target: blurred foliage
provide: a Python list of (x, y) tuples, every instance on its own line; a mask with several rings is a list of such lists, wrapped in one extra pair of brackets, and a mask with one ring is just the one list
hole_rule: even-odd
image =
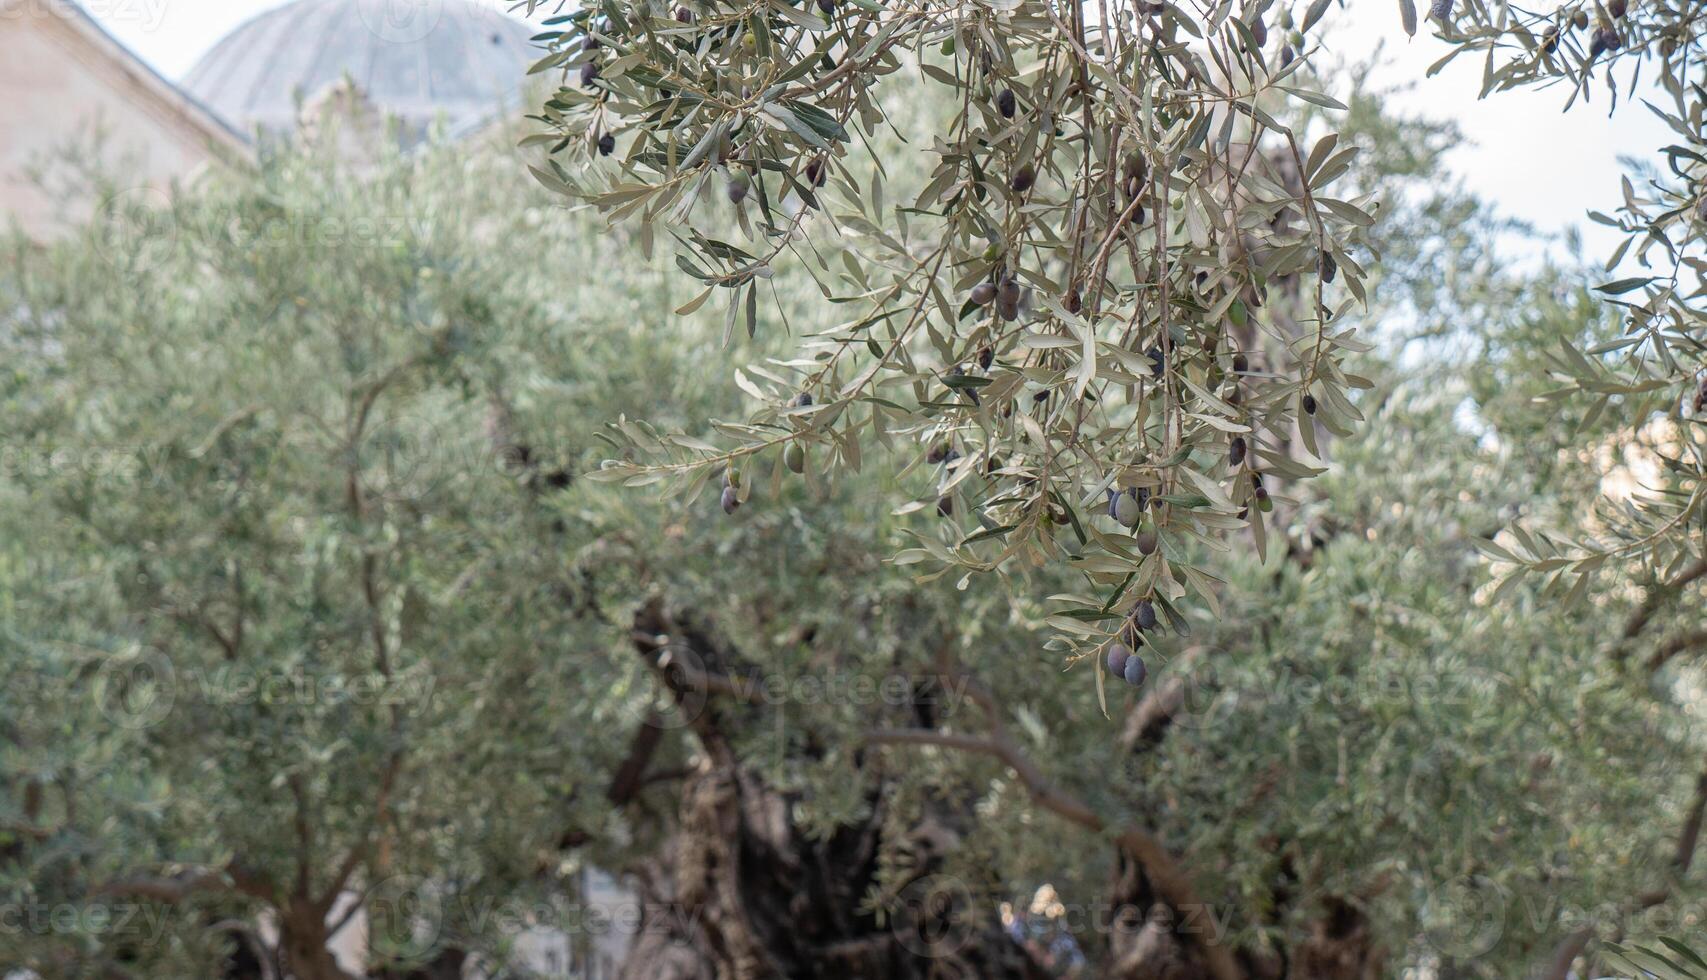
[(1435, 68), (1474, 51), (1484, 59), (1482, 95), (1525, 87), (1553, 87), (1566, 110), (1583, 111), (1597, 95), (1625, 111), (1651, 111), (1667, 124), (1678, 141), (1659, 150), (1663, 162), (1636, 162), (1621, 182), (1621, 206), (1611, 214), (1591, 212), (1589, 218), (1623, 235), (1592, 291), (1613, 324), (1599, 336), (1554, 338), (1535, 349), (1539, 370), (1530, 375), (1551, 383), (1536, 396), (1570, 414), (1580, 413), (1589, 452), (1611, 450), (1630, 458), (1632, 487), (1608, 496), (1587, 520), (1519, 525), (1489, 552), (1517, 569), (1546, 576), (1562, 592), (1599, 570), (1637, 568), (1662, 589), (1687, 585), (1707, 569), (1707, 312), (1702, 306), (1707, 238), (1707, 140), (1702, 131), (1707, 103), (1699, 78), (1707, 57), (1699, 27), (1707, 7), (1697, 2), (1567, 2), (1545, 10), (1473, 3), (1443, 22), (1441, 36), (1451, 47)]
[[(635, 442), (636, 420), (696, 438), (751, 405), (731, 378), (757, 355), (791, 358), (795, 342), (772, 331), (728, 352), (721, 310), (677, 319), (673, 262), (646, 260), (533, 184), (510, 151), (457, 145), (352, 168), (304, 149), (204, 183), (160, 211), (109, 188), (110, 205), (80, 236), (44, 247), (13, 242), (0, 281), (4, 470), (0, 482), (0, 893), (8, 907), (102, 908), (142, 881), (175, 888), (208, 873), (148, 938), (88, 922), (23, 930), (6, 960), (57, 977), (122, 966), (149, 976), (210, 976), (222, 921), (291, 916), (346, 887), (377, 922), (375, 967), (421, 962), (447, 944), (502, 957), (511, 933), (484, 909), (574, 902), (570, 873), (588, 862), (620, 872), (640, 867), (672, 830), (674, 788), (661, 781), (641, 809), (612, 809), (604, 789), (650, 710), (671, 733), (658, 770), (692, 766), (692, 743), (632, 644), (633, 613), (655, 595), (698, 615), (757, 672), (772, 723), (739, 731), (741, 761), (793, 796), (795, 822), (823, 835), (864, 813), (881, 778), (888, 821), (913, 821), (924, 798), (963, 799), (980, 820), (951, 873), (1016, 894), (1053, 882), (1094, 956), (1111, 847), (1031, 806), (1023, 786), (993, 760), (940, 748), (865, 748), (863, 731), (905, 722), (945, 650), (989, 687), (1016, 739), (1047, 776), (1115, 824), (1149, 827), (1182, 858), (1240, 949), (1287, 948), (1307, 938), (1325, 903), (1348, 902), (1368, 916), (1390, 965), (1505, 978), (1534, 965), (1587, 908), (1609, 937), (1635, 919), (1600, 911), (1665, 882), (1684, 909), (1701, 893), (1670, 870), (1701, 754), (1698, 668), (1680, 659), (1666, 684), (1622, 670), (1604, 655), (1604, 625), (1630, 613), (1639, 597), (1592, 581), (1567, 610), (1525, 578), (1496, 590), (1475, 543), (1520, 514), (1564, 519), (1597, 493), (1604, 461), (1570, 456), (1577, 433), (1530, 398), (1538, 351), (1595, 341), (1609, 328), (1566, 270), (1523, 275), (1499, 263), (1485, 206), (1434, 178), (1451, 130), (1383, 114), (1377, 96), (1352, 83), (1339, 135), (1344, 147), (1410, 147), (1359, 156), (1346, 185), (1395, 204), (1370, 235), (1372, 302), (1342, 315), (1398, 355), (1347, 360), (1371, 385), (1323, 475), (1275, 514), (1266, 553), (1241, 534), (1170, 543), (1168, 553), (1220, 580), (1149, 645), (1150, 685), (1102, 687), (1095, 662), (1061, 675), (1052, 596), (1088, 586), (1069, 564), (955, 581), (883, 559), (937, 533), (929, 512), (896, 513), (897, 498), (927, 499), (981, 456), (923, 463), (935, 421), (850, 469), (844, 444), (820, 432), (793, 476), (776, 445), (743, 461), (746, 505), (727, 517), (709, 496), (652, 496), (584, 478)], [(803, 335), (823, 329), (822, 298), (807, 272), (777, 269), (767, 293)], [(943, 730), (976, 731), (983, 716), (950, 684), (938, 706)], [(1136, 724), (1140, 703), (1177, 686), (1182, 703), (1157, 729)], [(422, 906), (383, 929), (400, 887)]]

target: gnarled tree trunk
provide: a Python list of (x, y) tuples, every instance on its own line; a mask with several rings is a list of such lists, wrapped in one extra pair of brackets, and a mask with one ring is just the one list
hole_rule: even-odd
[[(727, 715), (714, 705), (695, 716), (691, 729), (703, 755), (701, 767), (682, 785), (673, 835), (651, 866), (638, 875), (645, 905), (642, 928), (620, 974), (626, 980), (754, 980), (773, 977), (896, 980), (936, 977), (1043, 979), (1048, 975), (1004, 930), (996, 908), (937, 876), (945, 857), (958, 846), (970, 818), (944, 805), (924, 814), (899, 841), (890, 839), (881, 787), (870, 799), (869, 817), (822, 840), (809, 839), (792, 820), (793, 801), (740, 762), (726, 733)], [(740, 665), (705, 632), (677, 621), (656, 601), (636, 615), (636, 648), (684, 699), (738, 672)], [(907, 853), (914, 879), (882, 916), (862, 907), (876, 882), (880, 847)], [(671, 666), (662, 652), (685, 642), (692, 645), (697, 677)]]

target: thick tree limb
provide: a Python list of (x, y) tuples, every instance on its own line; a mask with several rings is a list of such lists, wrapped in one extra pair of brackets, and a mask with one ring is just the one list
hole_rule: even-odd
[(1688, 872), (1692, 864), (1702, 828), (1704, 814), (1707, 814), (1707, 770), (1697, 778), (1696, 792), (1684, 824), (1673, 859), (1673, 865), (1680, 876)]
[[(991, 734), (977, 735), (927, 728), (905, 729), (876, 728), (867, 731), (862, 738), (867, 745), (927, 745), (990, 756), (1013, 770), (1035, 804), (1086, 830), (1100, 834), (1110, 831), (1107, 822), (1084, 802), (1053, 783), (1039, 766), (1007, 735), (1001, 706), (996, 696), (975, 677), (956, 668), (945, 652), (937, 651), (939, 681), (957, 683), (987, 716)], [(709, 647), (700, 652), (706, 666), (661, 663), (669, 645), (695, 639), (670, 620), (656, 599), (637, 612), (631, 636), (642, 658), (675, 693), (722, 694), (751, 704), (760, 700), (756, 688), (749, 690), (723, 671), (720, 652)], [(1113, 837), (1118, 846), (1140, 864), (1162, 900), (1178, 910), (1206, 910), (1188, 877), (1158, 840), (1139, 828), (1121, 828)], [(1241, 974), (1228, 948), (1221, 945), (1221, 937), (1213, 932), (1193, 937), (1213, 980), (1240, 980)], [(694, 728), (709, 753), (728, 752), (707, 712), (694, 719)]]
[(1664, 603), (1692, 583), (1707, 576), (1707, 557), (1688, 566), (1669, 582), (1656, 584), (1649, 588), (1643, 602), (1627, 621), (1619, 642), (1614, 651), (1615, 659), (1622, 660), (1627, 658), (1633, 645)]
[[(928, 730), (899, 730), (877, 729), (866, 732), (863, 740), (874, 745), (931, 745), (991, 756), (1012, 769), (1036, 804), (1094, 833), (1107, 831), (1107, 823), (1083, 802), (1054, 786), (1041, 771), (1020, 749), (1007, 739)], [(1159, 841), (1141, 829), (1127, 828), (1115, 834), (1116, 843), (1143, 866), (1160, 896), (1177, 909), (1194, 910), (1206, 908), (1188, 878)], [(1199, 936), (1199, 944), (1211, 974), (1218, 980), (1238, 980), (1240, 973), (1229, 951), (1220, 945), (1220, 935)]]
[(1647, 668), (1651, 671), (1657, 670), (1672, 659), (1686, 651), (1707, 645), (1707, 628), (1682, 633), (1670, 638), (1659, 646), (1650, 656), (1647, 662)]
[(371, 829), (352, 845), (333, 877), (331, 883), (315, 904), (322, 909), (322, 915), (331, 910), (357, 868), (368, 859), (373, 835), (382, 833), (389, 809), (389, 805), (402, 764), (402, 749), (394, 749), (390, 754), (376, 794)]
[(247, 895), (276, 906), (276, 889), (271, 879), (234, 861), (221, 870), (199, 869), (176, 876), (137, 876), (105, 883), (91, 890), (91, 897), (126, 897), (151, 899), (165, 903), (181, 902), (196, 893), (225, 891)]
[(176, 877), (135, 877), (106, 883), (93, 890), (90, 897), (144, 898), (167, 904), (179, 903), (196, 893), (207, 892), (236, 891), (236, 886), (223, 873), (207, 870), (200, 870)]
[(874, 729), (865, 733), (864, 740), (870, 745), (931, 745), (990, 756), (1001, 761), (1014, 771), (1037, 804), (1069, 821), (1094, 832), (1105, 830), (1105, 824), (1088, 806), (1054, 787), (1043, 773), (1008, 740), (994, 737), (984, 737), (926, 729)]
[(664, 733), (661, 720), (655, 712), (648, 712), (647, 716), (637, 728), (631, 741), (628, 752), (613, 776), (606, 792), (606, 798), (613, 806), (620, 807), (629, 803), (646, 783), (646, 774), (652, 759), (662, 741)]

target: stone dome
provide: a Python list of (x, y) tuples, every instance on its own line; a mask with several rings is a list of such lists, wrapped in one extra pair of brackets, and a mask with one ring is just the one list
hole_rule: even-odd
[(441, 116), (453, 130), (461, 130), (504, 109), (515, 109), (528, 64), (541, 53), (528, 41), (536, 29), (505, 14), (465, 0), (294, 0), (242, 23), (207, 52), (184, 79), (183, 88), (242, 130), (287, 133), (295, 127), (301, 103), (348, 77), (384, 113), (401, 119), (417, 132)]

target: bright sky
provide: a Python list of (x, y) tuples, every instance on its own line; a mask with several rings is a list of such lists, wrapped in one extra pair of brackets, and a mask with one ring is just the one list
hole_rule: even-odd
[[(1592, 105), (1577, 104), (1568, 115), (1561, 113), (1566, 92), (1561, 89), (1501, 93), (1479, 102), (1481, 59), (1462, 56), (1434, 79), (1425, 78), (1426, 69), (1448, 49), (1425, 31), (1412, 41), (1404, 36), (1394, 0), (1348, 1), (1348, 9), (1334, 9), (1323, 22), (1333, 27), (1328, 39), (1334, 53), (1349, 63), (1381, 50), (1377, 81), (1388, 86), (1411, 84), (1415, 87), (1397, 97), (1403, 106), (1417, 112), (1454, 118), (1472, 143), (1453, 155), (1451, 180), (1455, 176), (1509, 214), (1556, 233), (1572, 223), (1583, 229), (1589, 256), (1607, 255), (1618, 239), (1584, 219), (1583, 212), (1592, 207), (1609, 211), (1618, 201), (1619, 155), (1647, 156), (1669, 141), (1669, 131), (1639, 103), (1625, 103), (1608, 119), (1603, 91)], [(85, 0), (85, 6), (118, 37), (170, 78), (180, 78), (209, 46), (244, 20), (281, 2), (277, 0)], [(445, 0), (387, 0), (402, 7), (428, 6)], [(475, 0), (497, 9), (509, 9), (505, 0)]]

